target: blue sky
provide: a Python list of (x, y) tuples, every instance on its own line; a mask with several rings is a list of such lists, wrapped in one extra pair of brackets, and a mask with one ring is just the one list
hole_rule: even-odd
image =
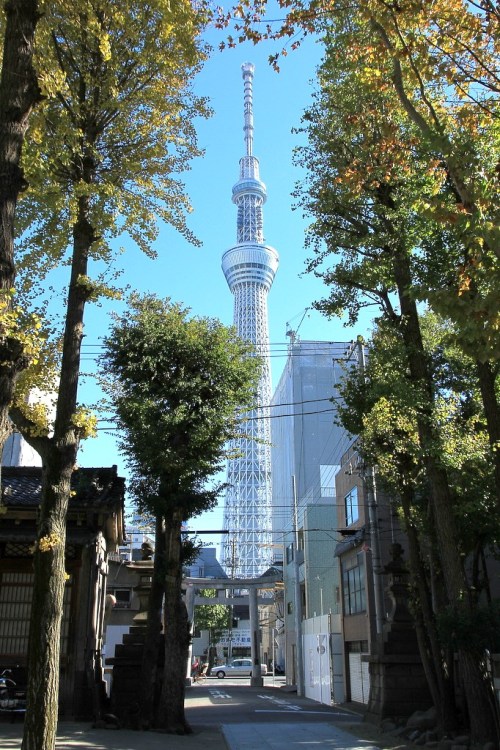
[[(267, 61), (268, 55), (276, 49), (275, 44), (246, 44), (219, 52), (216, 47), (223, 35), (212, 32), (209, 38), (215, 49), (211, 58), (197, 78), (195, 86), (197, 93), (209, 97), (215, 115), (210, 120), (198, 122), (199, 143), (206, 155), (193, 162), (191, 171), (185, 175), (186, 187), (194, 209), (189, 222), (191, 228), (203, 243), (201, 248), (191, 247), (179, 234), (164, 226), (155, 245), (158, 255), (156, 260), (149, 260), (128, 244), (121, 259), (124, 270), (122, 281), (143, 292), (152, 292), (185, 304), (195, 315), (216, 317), (226, 324), (232, 324), (233, 300), (220, 267), (221, 255), (236, 242), (236, 209), (231, 200), (231, 188), (238, 178), (239, 159), (244, 153), (243, 130), (243, 83), (240, 66), (247, 61), (255, 64), (254, 91), (254, 154), (259, 158), (261, 178), (267, 186), (268, 199), (264, 209), (264, 232), (266, 241), (277, 249), (280, 256), (280, 265), (269, 298), (270, 339), (273, 351), (272, 366), (274, 384), (279, 379), (286, 357), (286, 323), (294, 329), (300, 324), (300, 338), (333, 341), (348, 340), (367, 330), (343, 328), (341, 321), (329, 321), (315, 311), (303, 312), (325, 293), (321, 281), (311, 276), (302, 276), (306, 254), (304, 247), (304, 230), (306, 223), (299, 210), (293, 212), (291, 192), (301, 173), (292, 164), (292, 154), (300, 139), (291, 129), (300, 126), (301, 115), (311, 100), (315, 70), (321, 59), (321, 45), (311, 39), (283, 60), (279, 74), (272, 70)], [(124, 473), (124, 462), (117, 450), (113, 437), (101, 429), (98, 439), (85, 441), (78, 462), (84, 466), (117, 464), (120, 473)], [(85, 353), (94, 352), (109, 323), (109, 307), (88, 309)], [(222, 519), (220, 510), (196, 521), (196, 528), (221, 528)], [(93, 397), (92, 378), (81, 389), (81, 401)], [(92, 354), (83, 367), (87, 371), (92, 369)]]

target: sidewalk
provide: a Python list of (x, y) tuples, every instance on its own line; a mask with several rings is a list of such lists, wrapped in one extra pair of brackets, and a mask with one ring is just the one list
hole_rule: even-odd
[(228, 746), (230, 750), (379, 750), (376, 746), (365, 740), (361, 740), (331, 724), (306, 722), (308, 723), (256, 723), (223, 725), (222, 730)]
[[(90, 723), (60, 722), (58, 730), (56, 745), (56, 750), (231, 750), (226, 743), (220, 729), (215, 726), (195, 727), (193, 735), (180, 736), (153, 732), (142, 732), (123, 729), (93, 729)], [(0, 727), (0, 749), (5, 750), (20, 750), (23, 728), (22, 721), (14, 724), (1, 722)]]
[[(94, 729), (86, 723), (60, 722), (56, 746), (57, 750), (294, 750), (379, 750), (376, 746), (365, 740), (361, 740), (331, 724), (321, 723), (261, 723), (227, 724), (221, 727), (213, 726), (195, 726), (193, 735), (179, 736), (154, 732), (140, 732), (123, 729), (118, 730)], [(19, 750), (21, 746), (22, 732), (22, 723), (11, 724), (0, 723), (0, 747), (4, 750)]]

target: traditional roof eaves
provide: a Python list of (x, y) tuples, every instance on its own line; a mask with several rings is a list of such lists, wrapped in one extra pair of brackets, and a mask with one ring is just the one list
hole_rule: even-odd
[(366, 533), (366, 527), (362, 526), (351, 535), (336, 544), (334, 555), (335, 557), (339, 557), (351, 550), (359, 546), (364, 542)]
[[(117, 475), (117, 466), (108, 467), (80, 468), (73, 473), (71, 485), (74, 493), (70, 499), (69, 510), (91, 509), (96, 510), (107, 508), (123, 509), (124, 500), (125, 480)], [(19, 508), (35, 508), (40, 504), (42, 483), (42, 467), (2, 467), (2, 502), (10, 511)]]

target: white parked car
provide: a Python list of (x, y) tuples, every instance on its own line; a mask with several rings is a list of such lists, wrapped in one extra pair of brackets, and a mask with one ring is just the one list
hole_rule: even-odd
[[(253, 667), (251, 658), (240, 658), (232, 660), (232, 662), (228, 664), (219, 665), (212, 667), (210, 674), (212, 676), (216, 676), (220, 679), (227, 677), (252, 676), (252, 669)], [(261, 664), (261, 675), (263, 676), (267, 674), (267, 667), (265, 664)]]

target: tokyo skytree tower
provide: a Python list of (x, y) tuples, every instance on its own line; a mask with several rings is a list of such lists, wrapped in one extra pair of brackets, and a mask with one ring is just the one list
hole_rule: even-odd
[(230, 532), (223, 541), (223, 563), (229, 575), (246, 578), (257, 577), (267, 570), (272, 563), (271, 508), (271, 467), (269, 407), (271, 396), (271, 381), (267, 295), (272, 285), (279, 261), (278, 251), (264, 243), (262, 206), (266, 200), (266, 188), (259, 176), (259, 161), (253, 154), (253, 83), (254, 65), (246, 63), (242, 65), (244, 85), (244, 131), (245, 155), (240, 160), (239, 180), (232, 189), (232, 199), (237, 207), (237, 244), (225, 252), (222, 258), (222, 268), (229, 287), (234, 296), (234, 324), (240, 337), (252, 343), (263, 364), (255, 409), (248, 413), (244, 429), (254, 439), (241, 439), (231, 445), (238, 457), (228, 460), (227, 483), (224, 512), (224, 528)]

